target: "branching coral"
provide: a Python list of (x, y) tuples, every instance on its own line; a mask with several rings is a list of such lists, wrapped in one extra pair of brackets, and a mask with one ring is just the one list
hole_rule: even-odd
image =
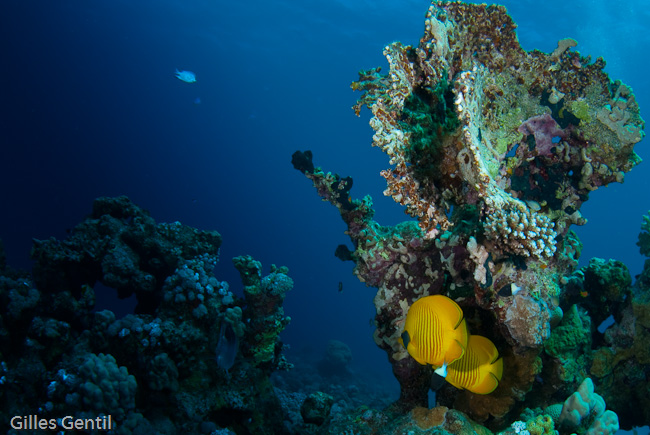
[(490, 240), (494, 241), (496, 246), (500, 247), (503, 251), (526, 257), (547, 258), (552, 257), (556, 249), (554, 225), (549, 218), (543, 215), (523, 213), (509, 210), (498, 210), (486, 218), (485, 227), (486, 237)]

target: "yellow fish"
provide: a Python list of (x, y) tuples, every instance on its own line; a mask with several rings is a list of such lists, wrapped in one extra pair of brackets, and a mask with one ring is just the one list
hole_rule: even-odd
[(436, 373), (445, 376), (448, 365), (462, 357), (468, 342), (468, 333), (462, 310), (452, 299), (442, 295), (434, 295), (418, 299), (410, 307), (405, 320), (404, 332), (399, 342), (405, 346), (409, 354), (419, 363), (423, 365), (430, 364), (436, 368)]
[(471, 335), (468, 340), (467, 347), (463, 356), (459, 359), (449, 365), (446, 381), (460, 389), (466, 389), (474, 393), (481, 394), (488, 394), (494, 391), (502, 377), (503, 371), (503, 360), (499, 356), (498, 352), (492, 341), (487, 338), (476, 335)]

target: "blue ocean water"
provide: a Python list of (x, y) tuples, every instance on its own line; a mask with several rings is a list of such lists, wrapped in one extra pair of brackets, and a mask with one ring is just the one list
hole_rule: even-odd
[[(285, 301), (285, 311), (292, 319), (282, 338), (295, 349), (310, 348), (321, 354), (330, 339), (342, 340), (352, 348), (355, 369), (377, 371), (395, 396), (399, 392), (383, 352), (372, 342), (373, 288), (367, 288), (352, 275), (352, 265), (333, 257), (336, 245), (348, 242), (337, 209), (319, 201), (311, 184), (289, 164), (293, 151), (311, 149), (317, 166), (354, 178), (352, 197), (373, 196), (377, 220), (386, 226), (407, 219), (400, 207), (382, 194), (385, 183), (378, 173), (389, 166), (385, 155), (371, 146), (372, 134), (367, 110), (358, 119), (350, 108), (358, 96), (349, 87), (358, 70), (387, 64), (381, 52), (385, 44), (397, 40), (416, 45), (422, 31), (427, 0), (334, 0), (225, 2), (221, 1), (27, 1), (0, 3), (1, 85), (0, 234), (11, 266), (29, 268), (31, 239), (61, 238), (89, 213), (94, 197), (126, 195), (160, 222), (179, 222), (202, 229), (220, 231), (224, 241), (216, 275), (237, 287), (241, 281), (229, 258), (249, 253), (264, 264), (287, 265), (296, 285)], [(522, 48), (552, 52), (560, 38), (573, 37), (581, 54), (605, 57), (609, 75), (632, 86), (644, 116), (650, 104), (647, 51), (650, 46), (650, 12), (642, 0), (524, 1), (503, 1), (517, 24)], [(590, 223), (576, 230), (584, 244), (583, 258), (615, 258), (627, 264), (633, 275), (640, 273), (643, 259), (635, 246), (643, 214), (650, 208), (650, 153), (644, 140), (635, 150), (645, 161), (626, 176), (624, 185), (613, 184), (592, 194), (581, 211)], [(174, 77), (175, 69), (195, 72), (196, 83), (186, 83)], [(107, 300), (105, 306), (120, 311), (115, 301)]]

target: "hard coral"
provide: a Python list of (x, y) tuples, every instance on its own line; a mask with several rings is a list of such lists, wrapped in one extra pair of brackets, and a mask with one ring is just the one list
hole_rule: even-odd
[(541, 415), (532, 420), (528, 421), (526, 425), (528, 431), (530, 435), (556, 435), (559, 433), (555, 430), (554, 421), (550, 416), (546, 415)]
[[(650, 390), (647, 386), (647, 373), (650, 368), (650, 350), (648, 346), (650, 339), (650, 287), (643, 277), (648, 273), (650, 261), (646, 260), (644, 271), (638, 278), (632, 289), (632, 294), (627, 300), (620, 313), (616, 313), (617, 321), (605, 331), (603, 346), (592, 351), (593, 361), (589, 372), (598, 383), (600, 395), (606, 400), (608, 407), (617, 413), (622, 427), (627, 428), (644, 425), (650, 418)], [(635, 402), (634, 408), (628, 405)]]
[(619, 428), (618, 417), (614, 412), (605, 410), (605, 402), (602, 397), (594, 392), (594, 386), (591, 378), (586, 378), (580, 385), (577, 391), (570, 396), (564, 403), (562, 411), (559, 420), (560, 425), (579, 433), (608, 435), (616, 432)]
[(279, 335), (289, 323), (291, 318), (284, 315), (282, 304), (287, 292), (293, 288), (293, 281), (288, 275), (288, 267), (277, 268), (272, 264), (270, 275), (262, 277), (262, 267), (260, 262), (255, 260), (250, 256), (240, 256), (233, 258), (233, 263), (238, 270), (245, 285), (244, 294), (247, 303), (243, 313), (248, 322), (246, 330), (246, 343), (243, 349), (244, 354), (252, 356), (254, 364), (275, 368), (285, 366), (286, 362), (281, 354), (282, 346)]
[[(427, 14), (425, 32), (418, 47), (391, 44), (384, 49), (391, 70), (384, 80), (367, 80), (355, 83), (354, 88), (366, 91), (360, 102), (369, 106), (373, 114), (371, 125), (375, 130), (374, 143), (389, 155), (393, 169), (382, 173), (389, 185), (385, 193), (406, 207), (407, 212), (418, 219), (425, 234), (434, 237), (452, 225), (447, 213), (451, 207), (477, 203), (486, 215), (504, 208), (545, 215), (558, 225), (558, 231), (561, 235), (571, 223), (583, 223), (578, 216), (572, 216), (579, 208), (589, 190), (622, 178), (639, 160), (631, 148), (641, 139), (644, 124), (638, 114), (638, 108), (629, 89), (622, 84), (612, 89), (600, 63), (575, 67), (567, 50), (554, 55), (523, 51), (517, 43), (513, 23), (503, 7), (434, 1)], [(616, 110), (621, 111), (618, 122), (624, 126), (616, 130), (634, 131), (636, 135), (606, 134), (600, 137), (590, 135), (589, 125), (576, 117), (570, 125), (557, 114), (575, 101), (588, 101), (593, 113), (602, 108), (612, 108), (602, 101), (617, 101)], [(555, 192), (561, 187), (575, 195), (570, 212), (556, 201)], [(520, 200), (541, 203), (541, 211), (530, 210)], [(514, 109), (519, 113), (519, 123), (505, 121)], [(549, 98), (552, 88), (566, 96), (556, 101)], [(569, 174), (583, 174), (582, 179)]]
[(542, 259), (552, 257), (556, 249), (555, 239), (557, 235), (553, 228), (553, 224), (548, 217), (520, 211), (504, 210), (499, 210), (488, 216), (485, 223), (485, 229), (486, 237), (493, 242), (505, 252), (526, 257), (530, 256)]
[(637, 245), (640, 249), (641, 254), (647, 257), (650, 257), (650, 210), (647, 214), (643, 216), (643, 222), (641, 228), (641, 232), (639, 233)]
[(550, 336), (550, 311), (545, 302), (537, 300), (530, 296), (517, 294), (513, 297), (513, 301), (506, 310), (504, 324), (508, 329), (509, 335), (514, 341), (522, 346), (529, 347), (537, 347), (542, 345)]
[(322, 425), (329, 416), (334, 400), (332, 396), (321, 392), (316, 392), (311, 394), (306, 398), (301, 406), (300, 411), (301, 414), (305, 423), (309, 423), (317, 425)]
[(585, 369), (591, 365), (591, 349), (592, 341), (591, 320), (587, 313), (576, 305), (572, 305), (566, 312), (559, 326), (553, 329), (550, 337), (544, 344), (545, 353), (553, 359), (546, 364), (554, 367), (560, 379), (566, 383), (574, 383), (586, 375)]
[[(361, 281), (378, 289), (375, 298), (375, 342), (387, 353), (401, 387), (400, 397), (393, 409), (403, 411), (426, 405), (430, 369), (415, 362), (399, 342), (407, 312), (415, 300), (428, 295), (446, 294), (458, 303), (466, 314), (468, 325), (479, 329), (504, 353), (504, 380), (491, 396), (480, 401), (465, 393), (441, 393), (439, 404), (452, 405), (473, 415), (496, 426), (521, 401), (526, 401), (541, 367), (528, 367), (521, 376), (507, 377), (513, 367), (538, 359), (551, 330), (561, 319), (562, 286), (577, 266), (581, 244), (569, 227), (586, 223), (579, 210), (593, 189), (618, 181), (640, 161), (633, 148), (643, 136), (644, 123), (628, 86), (608, 80), (601, 58), (593, 63), (571, 50), (576, 41), (564, 40), (551, 55), (537, 51), (525, 52), (518, 44), (514, 24), (503, 7), (434, 0), (425, 18), (425, 33), (416, 47), (393, 42), (383, 49), (390, 68), (386, 75), (376, 68), (361, 72), (352, 88), (363, 92), (354, 108), (357, 115), (365, 104), (372, 112), (373, 143), (388, 155), (390, 168), (381, 172), (388, 185), (384, 193), (405, 207), (405, 211), (418, 221), (385, 228), (373, 220), (372, 199), (354, 200), (348, 196), (352, 180), (313, 166), (311, 152), (294, 153), (293, 165), (312, 181), (320, 196), (338, 208), (355, 249), (346, 256), (355, 262), (355, 273)], [(536, 388), (544, 394), (532, 400), (545, 407), (562, 382)]]
[(76, 297), (82, 284), (93, 285), (98, 281), (105, 285), (117, 289), (119, 297), (125, 298), (135, 294), (138, 301), (138, 312), (153, 313), (161, 300), (154, 296), (162, 287), (166, 278), (187, 258), (194, 258), (204, 253), (216, 259), (221, 243), (221, 235), (215, 231), (200, 231), (184, 226), (178, 222), (157, 224), (147, 211), (140, 209), (125, 196), (114, 198), (102, 197), (94, 201), (92, 214), (87, 220), (74, 228), (70, 237), (66, 241), (48, 240), (35, 240), (31, 255), (34, 260), (34, 279), (39, 288), (49, 293), (69, 291)]
[(443, 424), (445, 420), (445, 415), (449, 408), (442, 406), (438, 407), (435, 407), (431, 409), (420, 407), (415, 408), (411, 411), (411, 415), (417, 426), (424, 430), (426, 430)]
[[(272, 268), (268, 277), (262, 277), (261, 264), (250, 257), (244, 257), (237, 263), (246, 289), (244, 300), (230, 292), (228, 283), (215, 279), (214, 270), (222, 238), (216, 231), (201, 231), (178, 223), (159, 223), (125, 197), (96, 199), (91, 216), (73, 229), (68, 239), (36, 241), (32, 252), (35, 262), (34, 283), (28, 273), (18, 273), (5, 266), (0, 271), (0, 311), (6, 314), (0, 322), (0, 383), (22, 387), (3, 389), (0, 418), (6, 420), (39, 403), (46, 418), (68, 415), (83, 418), (110, 412), (121, 433), (198, 433), (218, 425), (234, 428), (239, 432), (262, 434), (276, 433), (283, 421), (279, 402), (271, 385), (270, 376), (275, 369), (289, 367), (281, 352), (283, 345), (278, 336), (289, 321), (282, 311), (282, 300), (293, 284), (286, 268)], [(120, 297), (134, 295), (138, 302), (136, 313), (119, 318), (109, 310), (95, 311), (95, 291), (116, 292)], [(219, 348), (221, 325), (239, 340), (240, 346), (231, 346), (228, 365), (219, 364), (216, 352)], [(94, 286), (98, 282), (116, 287)]]

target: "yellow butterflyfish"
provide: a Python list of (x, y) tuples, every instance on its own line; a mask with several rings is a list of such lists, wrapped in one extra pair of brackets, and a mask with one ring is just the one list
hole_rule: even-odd
[(488, 394), (494, 391), (502, 377), (503, 371), (503, 360), (499, 356), (498, 352), (492, 341), (487, 338), (476, 335), (471, 335), (468, 340), (467, 347), (463, 356), (459, 359), (449, 365), (446, 380), (459, 389), (466, 389), (474, 393), (481, 394)]
[(468, 333), (462, 310), (452, 299), (442, 295), (425, 296), (417, 300), (410, 307), (405, 320), (404, 331), (400, 339), (400, 343), (405, 346), (409, 354), (419, 363), (423, 365), (430, 364), (436, 368), (436, 372), (443, 376), (446, 375), (447, 366), (462, 357), (468, 342)]

